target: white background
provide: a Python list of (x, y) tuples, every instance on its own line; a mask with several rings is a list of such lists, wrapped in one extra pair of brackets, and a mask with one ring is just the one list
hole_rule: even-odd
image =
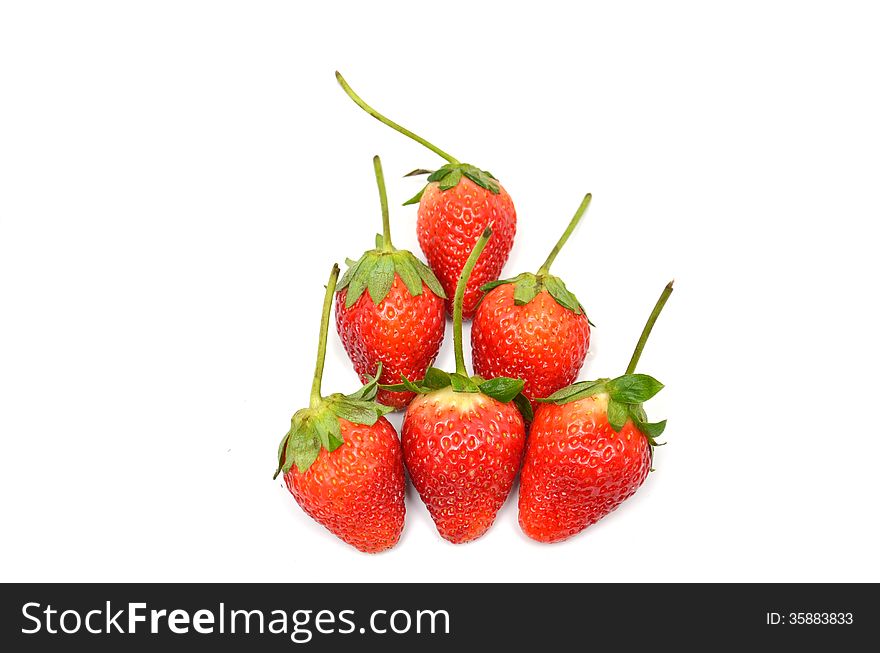
[[(0, 10), (0, 473), (1, 580), (265, 580), (880, 581), (877, 469), (877, 233), (880, 136), (876, 7), (870, 2), (608, 3), (449, 2), (383, 2), (8, 2)], [(450, 152), (498, 175), (515, 200), (520, 224), (506, 275), (537, 268), (586, 191), (595, 193), (591, 211), (553, 268), (579, 296), (597, 327), (583, 379), (621, 373), (653, 301), (671, 277), (677, 286), (639, 366), (668, 385), (648, 406), (650, 417), (670, 419), (654, 472), (637, 495), (609, 518), (562, 545), (532, 543), (518, 530), (513, 496), (485, 538), (461, 547), (443, 542), (411, 489), (405, 533), (396, 549), (378, 556), (360, 555), (308, 519), (273, 475), (276, 447), (294, 411), (307, 403), (321, 299), (330, 264), (368, 249), (381, 223), (370, 158), (380, 153), (388, 176), (395, 244), (416, 250), (415, 207), (399, 206), (421, 183), (399, 175), (415, 167), (440, 165), (436, 156), (362, 114), (335, 84), (337, 67), (368, 102)], [(352, 391), (358, 380), (333, 333), (324, 390)], [(451, 366), (451, 328), (439, 362)]]

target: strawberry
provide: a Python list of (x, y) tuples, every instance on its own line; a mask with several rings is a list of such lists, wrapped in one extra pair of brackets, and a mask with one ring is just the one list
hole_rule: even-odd
[(524, 379), (525, 383), (523, 394), (533, 402), (536, 398), (545, 397), (575, 381), (585, 360), (590, 341), (590, 324), (581, 304), (558, 277), (548, 274), (551, 265), (590, 204), (591, 195), (587, 194), (566, 229), (537, 274), (523, 273), (514, 278), (492, 282), (482, 287), (487, 293), (478, 306), (472, 325), (471, 337), (474, 369), (477, 374), (486, 378), (505, 376)]
[[(516, 230), (516, 212), (510, 196), (492, 174), (475, 166), (461, 162), (437, 147), (382, 115), (364, 102), (350, 87), (337, 71), (337, 80), (352, 100), (374, 118), (423, 145), (448, 162), (435, 171), (417, 169), (406, 176), (428, 174), (426, 186), (404, 205), (419, 203), (417, 229), (419, 242), (430, 266), (435, 272), (448, 296), (452, 297), (466, 260), (484, 229), (491, 223), (495, 234), (473, 272), (466, 288), (463, 302), (463, 318), (471, 319), (482, 296), (481, 286), (498, 278), (511, 250)], [(452, 301), (447, 298), (447, 312), (451, 315), (453, 311)]]
[[(446, 325), (444, 306), (445, 292), (431, 270), (408, 251), (395, 249), (391, 242), (387, 199), (380, 159), (376, 156), (374, 164), (382, 211), (383, 233), (376, 236), (376, 249), (365, 252), (360, 259), (352, 262), (337, 286), (336, 305), (336, 327), (345, 348), (363, 382), (382, 364), (381, 383), (395, 383), (402, 375), (412, 378), (422, 378), (437, 356), (443, 339)], [(380, 389), (377, 401), (397, 409), (405, 407), (415, 395), (410, 392), (391, 392)]]
[[(483, 294), (481, 286), (498, 278), (511, 250), (516, 230), (516, 215), (512, 201), (506, 191), (497, 183), (498, 194), (486, 190), (470, 176), (464, 176), (451, 188), (444, 188), (447, 177), (440, 177), (440, 182), (435, 181), (443, 168), (429, 175), (429, 182), (422, 192), (418, 210), (417, 231), (420, 246), (430, 266), (435, 272), (448, 295), (452, 294), (468, 253), (485, 227), (491, 222), (498, 240), (493, 239), (493, 247), (487, 250), (476, 266), (466, 289), (463, 302), (463, 318), (471, 319)], [(451, 302), (447, 299), (447, 313), (453, 313)]]
[(405, 481), (400, 445), (393, 427), (383, 416), (392, 409), (375, 402), (378, 382), (375, 378), (352, 395), (333, 394), (322, 397), (321, 387), (330, 314), (339, 268), (335, 264), (327, 286), (322, 316), (318, 353), (309, 407), (297, 411), (291, 419), (291, 427), (279, 446), (277, 475), (282, 472), (288, 489), (306, 513), (341, 539), (363, 552), (376, 553), (392, 547), (398, 540), (403, 528), (405, 511), (404, 499)]
[(477, 242), (464, 267), (455, 293), (453, 318), (456, 371), (452, 374), (430, 367), (422, 380), (414, 382), (404, 378), (402, 384), (391, 389), (408, 389), (419, 394), (407, 408), (402, 431), (404, 459), (415, 488), (426, 505), (442, 537), (454, 543), (464, 543), (480, 537), (488, 530), (509, 493), (520, 465), (525, 441), (525, 421), (520, 409), (530, 416), (530, 404), (521, 393), (523, 381), (509, 378), (485, 380), (467, 375), (462, 348), (462, 303), (468, 278), (491, 233), (488, 227)]
[(651, 376), (633, 373), (654, 323), (672, 291), (671, 281), (664, 290), (649, 318), (625, 374), (616, 378), (577, 383), (562, 389), (545, 399), (536, 412), (531, 429), (521, 476), (519, 500), (519, 524), (527, 536), (541, 542), (557, 542), (573, 536), (614, 510), (640, 487), (650, 471), (656, 439), (665, 430), (666, 422), (649, 423), (642, 404), (662, 389), (663, 385)]

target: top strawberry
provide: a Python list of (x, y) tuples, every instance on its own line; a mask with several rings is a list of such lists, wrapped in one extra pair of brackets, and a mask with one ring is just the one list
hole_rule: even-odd
[(471, 164), (463, 163), (424, 139), (382, 115), (367, 104), (354, 92), (341, 75), (337, 72), (337, 80), (350, 98), (366, 112), (381, 122), (421, 144), (445, 160), (446, 164), (434, 171), (422, 169), (415, 170), (407, 175), (429, 174), (426, 187), (404, 204), (419, 203), (417, 230), (420, 244), (429, 264), (437, 276), (447, 295), (447, 313), (453, 313), (452, 297), (466, 260), (483, 231), (492, 222), (494, 235), (472, 273), (467, 285), (463, 301), (463, 317), (471, 318), (482, 295), (481, 286), (498, 278), (511, 250), (516, 229), (516, 212), (510, 197), (494, 175)]

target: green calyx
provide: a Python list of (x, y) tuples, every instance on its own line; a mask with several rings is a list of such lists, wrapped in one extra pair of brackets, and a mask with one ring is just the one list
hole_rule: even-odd
[(536, 400), (542, 403), (550, 403), (561, 405), (602, 394), (608, 394), (607, 418), (615, 432), (619, 432), (629, 420), (647, 439), (653, 451), (653, 447), (662, 445), (656, 439), (662, 434), (668, 421), (649, 422), (643, 404), (657, 394), (665, 386), (656, 379), (648, 375), (634, 373), (648, 338), (659, 315), (672, 292), (674, 282), (670, 281), (664, 289), (656, 303), (643, 329), (625, 374), (613, 379), (604, 378), (593, 381), (578, 382), (560, 390), (545, 398)]
[(601, 379), (576, 383), (560, 390), (546, 398), (536, 400), (543, 403), (550, 403), (561, 405), (602, 394), (607, 394), (609, 398), (607, 412), (609, 423), (615, 432), (620, 432), (628, 420), (632, 420), (636, 428), (645, 435), (652, 447), (662, 445), (655, 440), (664, 432), (666, 420), (655, 423), (648, 422), (643, 403), (653, 397), (665, 386), (651, 376), (640, 374), (626, 374), (614, 379)]
[(427, 370), (423, 379), (415, 381), (410, 380), (402, 376), (400, 384), (382, 385), (381, 388), (391, 391), (408, 391), (420, 394), (427, 394), (450, 386), (454, 392), (469, 393), (482, 393), (504, 403), (514, 402), (527, 421), (532, 419), (532, 407), (522, 392), (524, 380), (504, 377), (485, 380), (477, 376), (469, 376), (464, 361), (462, 338), (462, 309), (464, 292), (469, 278), (492, 233), (491, 224), (484, 231), (476, 243), (463, 268), (456, 287), (453, 309), (453, 338), (456, 366), (456, 372), (450, 373), (432, 367)]
[(394, 409), (375, 402), (378, 389), (378, 379), (382, 373), (380, 363), (374, 377), (356, 393), (345, 395), (337, 393), (324, 397), (321, 390), (330, 317), (337, 280), (339, 276), (339, 267), (334, 264), (326, 288), (322, 312), (317, 354), (309, 407), (297, 411), (291, 419), (291, 427), (280, 443), (278, 451), (278, 464), (273, 479), (281, 472), (288, 472), (294, 464), (303, 474), (317, 458), (322, 447), (332, 452), (344, 443), (338, 419), (342, 418), (354, 423), (372, 425), (383, 415)]
[(391, 385), (381, 385), (383, 389), (396, 392), (407, 391), (419, 394), (427, 394), (451, 386), (454, 392), (475, 393), (482, 393), (504, 403), (514, 402), (526, 420), (531, 421), (533, 417), (531, 405), (527, 398), (522, 394), (524, 380), (501, 377), (485, 380), (477, 376), (468, 376), (457, 373), (448, 373), (437, 368), (431, 367), (426, 372), (423, 380), (411, 381), (402, 376), (402, 383)]
[(427, 184), (414, 196), (405, 202), (404, 206), (418, 203), (430, 183), (437, 182), (441, 191), (445, 191), (455, 187), (463, 178), (469, 179), (479, 186), (488, 190), (494, 194), (500, 193), (500, 186), (496, 178), (490, 173), (470, 164), (457, 163), (449, 163), (434, 171), (419, 169), (413, 171), (404, 176), (414, 176), (428, 173)]
[(514, 302), (519, 306), (529, 304), (542, 290), (546, 290), (559, 305), (578, 315), (584, 314), (584, 309), (574, 294), (568, 290), (563, 281), (558, 277), (549, 274), (550, 267), (585, 213), (591, 201), (592, 196), (589, 192), (584, 198), (565, 230), (536, 274), (528, 273), (523, 273), (513, 278), (491, 282), (480, 287), (485, 293), (496, 287), (507, 284), (514, 284)]
[(576, 296), (568, 290), (561, 278), (547, 274), (535, 274), (526, 272), (510, 279), (493, 281), (482, 286), (481, 290), (487, 292), (496, 287), (507, 284), (514, 284), (514, 303), (519, 306), (529, 304), (542, 290), (546, 290), (557, 303), (568, 310), (578, 315), (584, 314), (584, 310)]
[(346, 308), (353, 306), (366, 289), (375, 305), (383, 301), (392, 287), (395, 273), (399, 276), (412, 296), (422, 295), (423, 283), (435, 294), (444, 299), (446, 298), (445, 292), (431, 269), (410, 252), (405, 250), (396, 250), (388, 251), (384, 249), (381, 233), (376, 235), (377, 248), (366, 252), (358, 261), (347, 260), (349, 267), (336, 286), (338, 292), (348, 287), (346, 298)]
[(409, 251), (395, 249), (391, 243), (389, 213), (383, 173), (380, 160), (377, 155), (373, 160), (380, 200), (383, 224), (383, 233), (376, 235), (376, 248), (366, 252), (356, 262), (347, 258), (348, 268), (336, 287), (337, 292), (347, 287), (346, 308), (352, 308), (366, 289), (376, 306), (384, 300), (393, 285), (395, 274), (399, 276), (412, 296), (422, 295), (424, 283), (435, 294), (445, 300), (446, 296), (441, 285), (429, 267), (423, 263)]
[(375, 402), (378, 389), (377, 379), (381, 373), (381, 362), (376, 376), (355, 393), (344, 395), (337, 393), (321, 398), (317, 404), (297, 411), (291, 420), (291, 428), (279, 444), (278, 455), (278, 467), (273, 478), (277, 477), (279, 473), (287, 473), (294, 464), (303, 474), (317, 458), (322, 447), (331, 452), (342, 446), (343, 440), (339, 422), (339, 418), (358, 424), (373, 425), (381, 417), (394, 409)]

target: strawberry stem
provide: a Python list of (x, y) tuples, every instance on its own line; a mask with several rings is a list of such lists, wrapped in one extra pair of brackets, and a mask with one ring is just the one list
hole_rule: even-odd
[(459, 276), (454, 297), (453, 322), (453, 330), (456, 373), (468, 377), (463, 353), (462, 328), (463, 298), (467, 283), (479, 257), (486, 245), (492, 233), (491, 223), (486, 228), (474, 246)]
[(383, 227), (383, 251), (394, 251), (391, 241), (389, 211), (385, 183), (380, 157), (377, 154), (373, 159), (374, 169), (379, 192), (382, 215)]
[(334, 263), (326, 288), (320, 329), (318, 350), (315, 371), (311, 390), (310, 407), (315, 408), (319, 405), (322, 399), (321, 388), (326, 351), (329, 322), (332, 305), (339, 273), (339, 266)]
[(338, 71), (335, 74), (338, 82), (349, 97), (361, 108), (367, 113), (386, 125), (426, 147), (450, 163), (455, 164), (461, 163), (458, 160), (426, 140), (387, 118), (372, 108), (358, 96), (348, 84)]
[(587, 193), (576, 212), (562, 235), (537, 273), (539, 275), (548, 274), (550, 267), (585, 213), (591, 201), (591, 193)]
[(659, 315), (666, 303), (673, 290), (673, 281), (669, 281), (656, 303), (643, 330), (626, 371), (625, 374), (632, 374), (635, 370), (643, 350), (648, 338)]

